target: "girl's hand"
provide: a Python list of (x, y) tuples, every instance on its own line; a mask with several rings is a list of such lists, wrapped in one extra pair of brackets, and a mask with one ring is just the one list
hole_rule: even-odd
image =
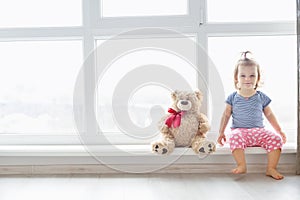
[(217, 140), (218, 143), (223, 146), (226, 142), (226, 137), (224, 133), (220, 133), (220, 134)]
[(284, 145), (286, 142), (286, 137), (285, 133), (281, 131), (277, 131), (280, 135), (282, 138)]

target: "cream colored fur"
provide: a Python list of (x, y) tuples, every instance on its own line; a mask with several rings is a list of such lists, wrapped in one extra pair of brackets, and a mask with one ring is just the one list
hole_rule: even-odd
[[(175, 128), (173, 126), (169, 128), (165, 123), (166, 119), (172, 114), (168, 114), (163, 117), (158, 124), (161, 135), (161, 139), (152, 143), (152, 152), (159, 154), (168, 154), (172, 153), (175, 147), (191, 147), (197, 154), (208, 148), (208, 152), (202, 152), (205, 153), (210, 153), (215, 151), (215, 144), (212, 142), (206, 142), (206, 135), (210, 127), (207, 117), (202, 113), (200, 113), (200, 109), (203, 97), (200, 91), (191, 92), (185, 91), (174, 91), (171, 95), (173, 102), (172, 108), (177, 111), (185, 111), (181, 119), (181, 123), (179, 127)], [(209, 147), (205, 146), (202, 145), (209, 145)]]

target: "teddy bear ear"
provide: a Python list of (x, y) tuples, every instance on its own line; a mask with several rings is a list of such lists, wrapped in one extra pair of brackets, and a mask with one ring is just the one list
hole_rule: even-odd
[(203, 95), (201, 91), (200, 90), (196, 90), (195, 93), (196, 97), (202, 102), (203, 98)]
[(171, 96), (172, 100), (176, 100), (178, 91), (176, 89), (175, 91), (171, 93)]

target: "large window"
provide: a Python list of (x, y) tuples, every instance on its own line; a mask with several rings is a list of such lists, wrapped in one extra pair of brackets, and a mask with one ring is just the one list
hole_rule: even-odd
[(264, 1), (256, 0), (247, 1), (243, 0), (229, 0), (225, 1), (219, 0), (207, 0), (207, 16), (208, 22), (222, 22), (226, 23), (231, 22), (267, 22), (290, 21), (296, 21), (296, 1), (292, 0), (262, 0)]
[(1, 101), (0, 118), (0, 132), (3, 134), (44, 134), (75, 134), (75, 125), (73, 122), (73, 112), (72, 97), (75, 78), (77, 76), (82, 58), (81, 52), (82, 46), (80, 41), (19, 41), (17, 42), (1, 42), (0, 49), (1, 58), (0, 63), (0, 88), (1, 92), (0, 97)]
[[(247, 1), (233, 0), (227, 1), (215, 0), (207, 1), (207, 19), (208, 29), (207, 38), (209, 55), (213, 61), (220, 75), (224, 87), (225, 95), (229, 95), (234, 90), (233, 79), (233, 69), (237, 60), (240, 56), (240, 52), (248, 50), (253, 52), (262, 69), (262, 86), (258, 89), (265, 92), (271, 97), (272, 101), (271, 106), (281, 125), (288, 137), (288, 142), (296, 144), (297, 132), (297, 72), (297, 58), (296, 17), (296, 1), (291, 0), (285, 1), (281, 0), (273, 1), (269, 0), (263, 1)], [(265, 120), (266, 127), (271, 128), (269, 123)], [(286, 95), (282, 95), (282, 88)], [(227, 130), (229, 133), (229, 125)], [(215, 129), (216, 133), (219, 130)]]
[(19, 0), (5, 0), (0, 2), (0, 28), (9, 28), (32, 27), (52, 27), (75, 26), (82, 26), (81, 0), (42, 0), (44, 1), (36, 0), (25, 0), (27, 1)]
[(102, 13), (102, 17), (125, 17), (148, 16), (163, 16), (172, 15), (170, 16), (179, 15), (184, 15), (188, 14), (188, 0), (163, 0), (165, 1), (155, 0), (150, 1), (148, 0), (128, 0), (124, 1), (116, 0), (102, 0)]
[[(130, 136), (134, 139), (140, 138), (143, 143), (147, 137), (149, 140), (157, 131), (156, 125), (151, 130), (142, 129), (153, 123), (155, 124), (162, 116), (151, 117), (151, 108), (158, 105), (167, 108), (170, 106), (170, 91), (176, 89), (185, 89), (185, 85), (178, 84), (174, 87), (171, 82), (181, 81), (172, 76), (172, 70), (185, 80), (190, 88), (197, 88), (197, 69), (191, 64), (196, 62), (196, 43), (194, 43), (195, 37), (182, 35), (182, 38), (164, 38), (122, 39), (110, 41), (100, 40), (96, 40), (99, 47), (97, 54), (97, 64), (99, 65), (105, 58), (106, 54), (101, 52), (108, 50), (100, 47), (105, 42), (110, 43), (108, 51), (114, 51), (116, 47), (120, 48), (125, 45), (126, 50), (117, 54), (115, 59), (109, 64), (101, 77), (97, 81), (97, 118), (98, 124), (104, 134), (108, 136), (125, 132), (123, 136), (130, 140)], [(114, 108), (122, 111), (118, 113), (114, 112)], [(182, 52), (182, 55), (177, 54), (176, 52)], [(141, 131), (134, 131), (139, 128)], [(160, 49), (155, 44), (159, 44)], [(178, 44), (172, 46), (169, 44)], [(136, 128), (128, 128), (131, 126)], [(189, 57), (189, 60), (184, 59)]]
[[(58, 0), (46, 1), (30, 0), (26, 1), (12, 0), (0, 2), (0, 143), (19, 144), (29, 143), (38, 144), (81, 144), (82, 134), (94, 136), (102, 135), (113, 144), (148, 144), (158, 136), (156, 126), (149, 129), (169, 106), (171, 100), (169, 96), (171, 89), (200, 88), (203, 92), (205, 97), (202, 109), (210, 118), (212, 129), (209, 136), (212, 140), (217, 138), (220, 115), (224, 105), (224, 97), (234, 90), (232, 82), (232, 70), (240, 51), (252, 50), (262, 67), (264, 84), (262, 88), (273, 100), (272, 107), (288, 136), (290, 142), (296, 142), (296, 104), (297, 100), (296, 59), (296, 2), (292, 0), (262, 1), (231, 0), (226, 1), (218, 0), (168, 0), (164, 1), (152, 0)], [(215, 97), (216, 87), (223, 89)], [(288, 88), (283, 96), (279, 88)]]
[[(272, 100), (271, 107), (278, 119), (290, 142), (296, 141), (297, 136), (296, 132), (297, 128), (297, 79), (297, 74), (294, 72), (297, 71), (297, 54), (296, 50), (297, 46), (296, 41), (296, 36), (264, 36), (249, 36), (215, 37), (208, 37), (209, 50), (209, 54), (214, 61), (222, 80), (224, 86), (225, 94), (229, 95), (234, 90), (233, 77), (233, 70), (236, 61), (241, 54), (235, 50), (239, 49), (241, 51), (249, 50), (255, 53), (254, 55), (261, 67), (262, 77), (261, 85), (258, 89), (268, 94)], [(265, 120), (266, 127), (271, 128), (269, 123)], [(284, 94), (281, 92), (283, 88), (289, 88), (284, 90)]]

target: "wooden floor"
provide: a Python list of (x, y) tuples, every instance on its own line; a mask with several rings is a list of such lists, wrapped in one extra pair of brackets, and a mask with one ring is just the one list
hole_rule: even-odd
[(156, 174), (136, 175), (132, 174), (120, 175), (111, 175), (110, 174), (97, 176), (57, 176), (43, 177), (39, 176), (31, 177), (24, 177), (0, 176), (0, 200), (71, 200), (100, 200), (104, 199), (111, 200), (133, 200), (137, 199), (146, 200), (183, 200), (187, 199), (196, 200), (212, 200), (216, 199), (221, 200), (266, 200), (270, 199), (275, 200), (282, 200), (286, 199), (293, 200), (300, 200), (300, 176), (290, 175), (286, 175), (284, 180), (277, 181), (262, 174), (233, 175), (229, 174)]

